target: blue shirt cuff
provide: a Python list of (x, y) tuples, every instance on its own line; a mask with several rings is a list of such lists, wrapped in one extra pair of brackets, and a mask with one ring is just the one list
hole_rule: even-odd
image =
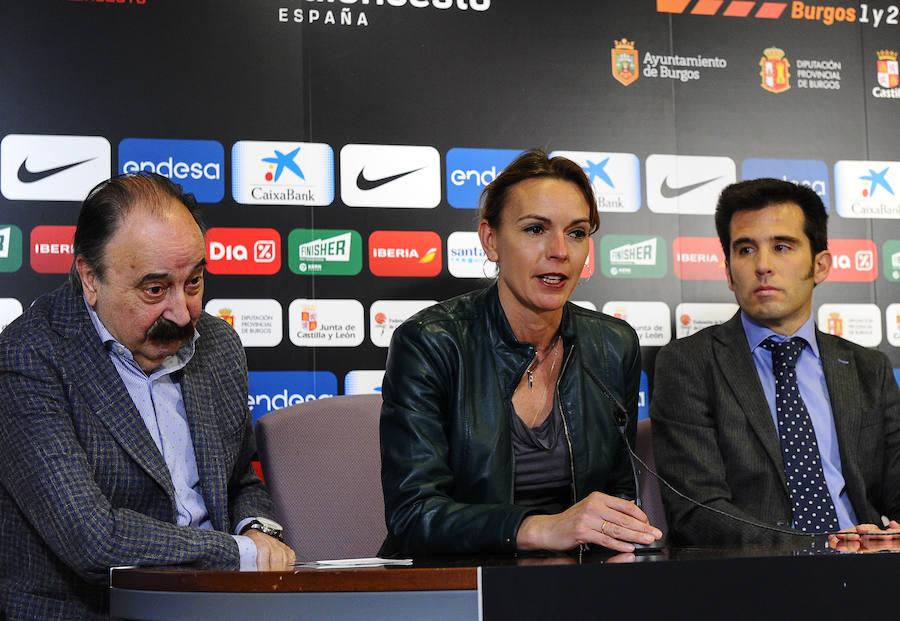
[(246, 536), (240, 535), (232, 535), (239, 548), (240, 562), (240, 571), (257, 571), (257, 549), (253, 540)]

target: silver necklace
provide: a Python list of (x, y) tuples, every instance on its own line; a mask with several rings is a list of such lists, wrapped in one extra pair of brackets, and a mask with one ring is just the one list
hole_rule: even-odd
[[(550, 352), (554, 352), (560, 336), (558, 333), (547, 350), (548, 353), (544, 357), (539, 359), (536, 355), (535, 358), (526, 370), (528, 381), (528, 385), (529, 389), (533, 389), (533, 379), (534, 373), (546, 358)], [(556, 363), (556, 358), (554, 355), (554, 361), (550, 371), (551, 377)]]

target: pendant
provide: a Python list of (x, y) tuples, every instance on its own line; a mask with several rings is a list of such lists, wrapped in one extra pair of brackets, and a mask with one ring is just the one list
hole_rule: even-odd
[(531, 369), (527, 369), (526, 371), (528, 378), (528, 385), (529, 389), (533, 389), (533, 370)]

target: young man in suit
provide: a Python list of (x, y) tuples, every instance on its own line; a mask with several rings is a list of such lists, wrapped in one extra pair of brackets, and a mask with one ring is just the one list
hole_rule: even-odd
[[(827, 248), (827, 214), (819, 196), (810, 188), (774, 179), (756, 179), (730, 185), (721, 193), (716, 212), (716, 228), (725, 254), (727, 279), (741, 310), (727, 322), (666, 345), (657, 357), (651, 408), (655, 455), (661, 474), (680, 490), (700, 502), (733, 515), (781, 529), (820, 533), (852, 528), (853, 533), (896, 527), (900, 516), (900, 393), (887, 357), (816, 329), (811, 312), (813, 288), (827, 278), (833, 259)], [(672, 544), (710, 544), (772, 542), (786, 536), (722, 516), (663, 490)], [(839, 539), (858, 539), (856, 533)]]
[(289, 568), (296, 556), (281, 541), (270, 498), (249, 463), (255, 450), (247, 401), (247, 368), (239, 337), (229, 325), (201, 311), (206, 247), (196, 202), (167, 179), (149, 172), (120, 176), (99, 184), (86, 198), (79, 215), (70, 283), (40, 298), (0, 335), (0, 618), (13, 619), (101, 618), (108, 610), (107, 575), (110, 566), (184, 564), (204, 568), (260, 570)]

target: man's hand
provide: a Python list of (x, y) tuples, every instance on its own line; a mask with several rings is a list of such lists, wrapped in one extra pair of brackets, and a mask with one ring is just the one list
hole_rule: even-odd
[(255, 529), (247, 529), (243, 534), (253, 541), (257, 549), (257, 571), (286, 571), (292, 568), (296, 560), (296, 555), (292, 549), (280, 541)]

